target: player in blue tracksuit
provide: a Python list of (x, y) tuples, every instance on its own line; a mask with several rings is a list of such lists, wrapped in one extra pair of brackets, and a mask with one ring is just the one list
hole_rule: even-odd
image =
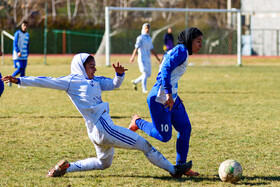
[[(160, 66), (156, 84), (153, 87), (148, 96), (147, 101), (152, 119), (152, 123), (142, 119), (137, 115), (133, 116), (129, 129), (133, 131), (140, 129), (149, 135), (163, 142), (166, 142), (170, 140), (172, 135), (172, 124), (177, 132), (178, 131), (176, 148), (177, 152), (176, 162), (179, 164), (186, 163), (188, 153), (191, 130), (191, 126), (188, 115), (182, 102), (177, 93), (178, 89), (178, 82), (180, 78), (186, 71), (188, 60), (188, 56), (198, 52), (201, 49), (203, 36), (202, 32), (196, 28), (188, 28), (180, 33), (178, 40), (178, 45), (164, 55), (162, 62)], [(198, 176), (199, 174), (190, 170), (190, 171), (184, 174), (191, 176)]]
[(2, 78), (1, 72), (0, 75), (0, 98), (4, 90), (4, 84), (1, 78)]
[(172, 32), (172, 28), (170, 26), (167, 31), (168, 32), (164, 34), (164, 39), (163, 37), (164, 44), (164, 48), (163, 46), (164, 52), (165, 53), (174, 47), (174, 40)]
[(120, 126), (114, 125), (114, 124), (109, 113), (109, 104), (102, 101), (102, 92), (112, 90), (120, 87), (124, 79), (126, 69), (124, 69), (118, 62), (117, 65), (113, 64), (116, 74), (114, 79), (99, 76), (95, 76), (96, 68), (94, 57), (86, 53), (81, 53), (74, 56), (71, 65), (71, 74), (67, 76), (57, 78), (47, 77), (36, 77), (28, 76), (17, 78), (10, 76), (6, 76), (2, 79), (8, 82), (17, 83), (24, 86), (32, 86), (55, 89), (65, 91), (84, 118), (87, 129), (88, 135), (94, 145), (97, 156), (69, 163), (67, 160), (62, 160), (48, 172), (47, 177), (58, 177), (62, 176), (66, 173), (71, 172), (91, 170), (103, 170), (110, 167), (112, 163), (114, 154), (114, 147), (128, 149), (138, 150), (144, 153), (146, 158), (153, 164), (169, 172), (174, 177), (181, 177), (183, 173), (188, 172), (192, 165), (191, 161), (183, 164), (174, 166), (158, 151), (146, 140), (138, 134)]
[(19, 73), (21, 78), (22, 77), (25, 76), (25, 70), (27, 65), (27, 61), (29, 53), (29, 34), (27, 31), (27, 21), (23, 21), (23, 22), (21, 25), (21, 29), (15, 32), (14, 37), (15, 37), (13, 43), (13, 56), (14, 66), (16, 69), (12, 75), (13, 76), (17, 76)]
[[(1, 78), (2, 78), (1, 72), (0, 75), (0, 98), (4, 90), (4, 84)], [(0, 49), (0, 56), (2, 56), (1, 46)]]

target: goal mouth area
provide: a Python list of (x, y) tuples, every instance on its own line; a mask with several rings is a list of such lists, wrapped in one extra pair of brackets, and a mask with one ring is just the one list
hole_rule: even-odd
[[(163, 53), (162, 48), (162, 37), (168, 26), (171, 26), (174, 32), (175, 37), (174, 38), (176, 43), (177, 34), (188, 27), (196, 27), (202, 30), (204, 34), (204, 46), (199, 54), (224, 55), (233, 55), (237, 58), (235, 64), (241, 65), (241, 11), (238, 9), (194, 9), (166, 8), (155, 8), (133, 7), (105, 7), (105, 48), (106, 64), (108, 67), (111, 63), (110, 57), (114, 54), (127, 54), (132, 53), (137, 35), (140, 35), (140, 32), (142, 24), (147, 22), (151, 24), (151, 35), (154, 44), (154, 48), (158, 54)], [(226, 18), (231, 14), (230, 28)], [(226, 48), (227, 52), (220, 52), (220, 50), (225, 50)], [(210, 19), (206, 19), (207, 16)]]

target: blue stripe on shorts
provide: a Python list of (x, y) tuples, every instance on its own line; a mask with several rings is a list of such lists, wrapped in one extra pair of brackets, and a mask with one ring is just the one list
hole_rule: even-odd
[(103, 117), (99, 117), (101, 118), (99, 120), (106, 131), (107, 133), (121, 141), (128, 144), (132, 146), (134, 146), (134, 145), (136, 141), (136, 140), (130, 137), (115, 130), (111, 128)]

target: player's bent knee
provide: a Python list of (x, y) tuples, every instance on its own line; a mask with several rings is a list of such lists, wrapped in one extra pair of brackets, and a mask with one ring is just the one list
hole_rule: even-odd
[(108, 168), (112, 165), (112, 161), (113, 160), (109, 161), (105, 160), (107, 161), (101, 161), (100, 165), (100, 169), (103, 170)]
[(170, 134), (171, 135), (163, 136), (162, 135), (162, 140), (160, 141), (164, 142), (167, 142), (171, 139), (172, 135)]
[(169, 141), (171, 138), (165, 138), (161, 141), (165, 143)]

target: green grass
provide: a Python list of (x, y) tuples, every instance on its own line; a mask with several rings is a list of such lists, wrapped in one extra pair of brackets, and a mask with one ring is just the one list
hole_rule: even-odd
[[(61, 178), (46, 178), (45, 176), (48, 170), (61, 159), (65, 158), (72, 161), (95, 156), (95, 150), (87, 135), (83, 119), (65, 93), (61, 91), (31, 87), (24, 89), (18, 89), (16, 85), (6, 88), (0, 100), (0, 157), (1, 161), (0, 170), (0, 186), (128, 186), (233, 186), (235, 185), (221, 182), (218, 176), (219, 164), (228, 159), (234, 159), (240, 162), (243, 168), (243, 178), (237, 185), (280, 186), (280, 153), (279, 149), (280, 119), (279, 115), (280, 103), (280, 65), (279, 60), (259, 58), (245, 58), (243, 62), (244, 66), (239, 68), (234, 65), (224, 65), (219, 64), (208, 66), (198, 65), (188, 67), (186, 74), (179, 80), (179, 95), (184, 102), (192, 124), (192, 132), (190, 144), (189, 159), (193, 160), (193, 170), (201, 173), (200, 177), (190, 178), (174, 179), (165, 171), (154, 166), (147, 161), (142, 153), (130, 150), (116, 149), (113, 163), (110, 168), (102, 171), (93, 171), (70, 173)], [(148, 108), (146, 102), (146, 96), (139, 91), (132, 91), (130, 80), (140, 75), (136, 63), (128, 65), (128, 57), (121, 57), (112, 61), (121, 61), (129, 70), (121, 88), (115, 91), (103, 92), (103, 100), (110, 103), (110, 113), (115, 124), (126, 127), (130, 122), (130, 117), (136, 113), (145, 119), (150, 120)], [(42, 65), (43, 57), (31, 57), (27, 69), (27, 75), (57, 77), (69, 74), (71, 57), (48, 57), (48, 65)], [(175, 165), (175, 145), (176, 134), (174, 130), (172, 139), (167, 143), (160, 142), (139, 131), (137, 132), (148, 140)], [(0, 66), (0, 72), (4, 75), (10, 74), (14, 71), (11, 60), (5, 56), (5, 65)], [(112, 67), (98, 66), (97, 75), (113, 77), (114, 73)], [(158, 66), (154, 64), (152, 77), (148, 79), (148, 88), (150, 89), (154, 83)], [(194, 58), (190, 60), (197, 64), (205, 59)], [(218, 59), (220, 63), (226, 59)]]

